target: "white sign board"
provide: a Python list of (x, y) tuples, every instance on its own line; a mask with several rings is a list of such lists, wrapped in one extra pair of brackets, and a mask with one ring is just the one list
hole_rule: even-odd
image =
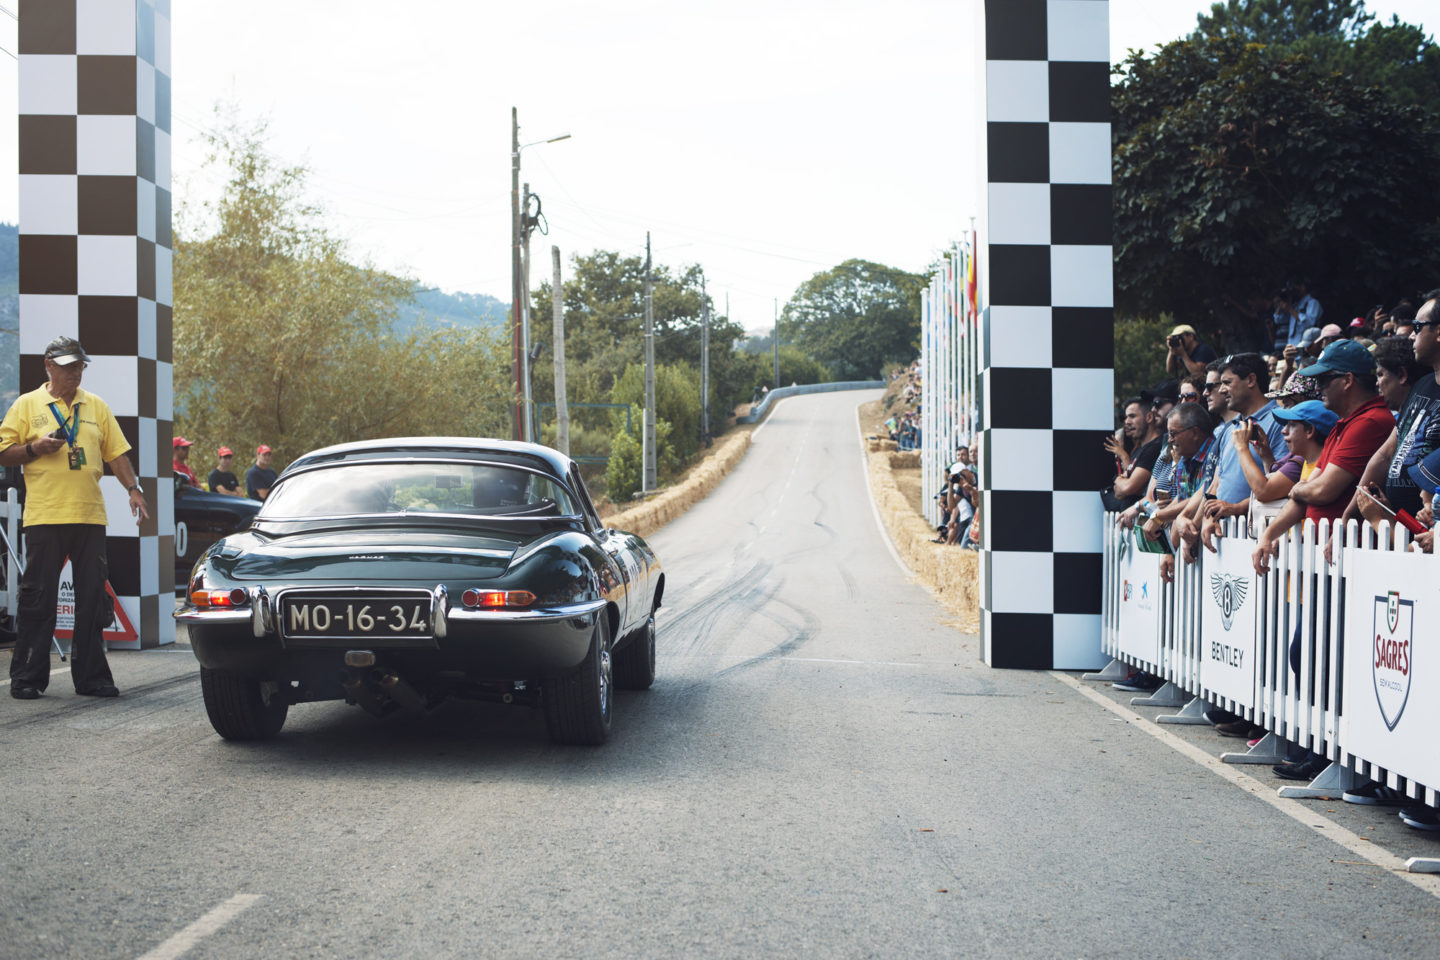
[(1434, 555), (1345, 549), (1344, 570), (1347, 575), (1343, 699), (1341, 733), (1345, 750), (1400, 775), (1432, 787), (1440, 786), (1440, 750), (1436, 749), (1435, 731), (1440, 730), (1440, 635), (1434, 627), (1440, 614), (1440, 567)]
[(1121, 654), (1135, 661), (1158, 668), (1160, 647), (1160, 598), (1161, 582), (1159, 572), (1161, 555), (1139, 551), (1132, 542), (1123, 552), (1118, 564), (1120, 583), (1117, 645)]
[(1201, 585), (1200, 682), (1205, 689), (1245, 707), (1254, 707), (1258, 590), (1251, 557), (1255, 544), (1252, 540), (1223, 537), (1218, 540), (1216, 555), (1203, 550)]

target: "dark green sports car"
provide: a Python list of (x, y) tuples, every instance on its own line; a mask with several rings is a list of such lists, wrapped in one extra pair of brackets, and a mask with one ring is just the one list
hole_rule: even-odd
[(185, 604), (174, 616), (185, 624), (201, 669), (202, 692), (211, 724), (227, 740), (257, 740), (278, 734), (291, 704), (340, 698), (380, 716), (398, 708), (427, 712), (449, 697), (538, 705), (553, 739), (566, 744), (601, 744), (610, 732), (614, 687), (646, 689), (655, 677), (655, 616), (665, 588), (661, 565), (642, 538), (603, 527), (573, 461), (553, 449), (533, 444), (464, 438), (401, 438), (326, 447), (297, 459), (281, 474), (250, 529), (219, 540), (200, 557), (190, 577)]

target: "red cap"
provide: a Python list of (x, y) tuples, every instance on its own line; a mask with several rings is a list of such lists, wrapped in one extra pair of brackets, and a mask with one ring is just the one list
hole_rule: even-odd
[(172, 448), (187, 447), (193, 445), (192, 442), (182, 437), (174, 437), (172, 441)]
[(1349, 324), (1349, 328), (1361, 328), (1365, 326), (1364, 318), (1356, 317)]
[(227, 446), (223, 446), (217, 449), (217, 457), (233, 456), (234, 454), (232, 449)]
[(272, 447), (262, 444), (257, 447), (256, 452), (256, 456), (263, 454), (272, 452)]

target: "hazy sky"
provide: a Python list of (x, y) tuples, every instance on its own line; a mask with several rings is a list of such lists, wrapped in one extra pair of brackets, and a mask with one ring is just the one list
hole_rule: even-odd
[[(509, 298), (510, 107), (519, 108), (522, 143), (570, 132), (572, 139), (525, 149), (521, 176), (543, 200), (551, 235), (534, 237), (533, 286), (549, 275), (551, 242), (568, 255), (600, 248), (640, 255), (648, 228), (660, 263), (703, 263), (714, 295), (747, 329), (768, 326), (774, 297), (784, 302), (808, 276), (854, 256), (918, 271), (967, 229), (974, 204), (973, 103), (975, 0), (691, 0), (568, 0), (519, 4), (449, 0), (328, 0), (251, 0), (245, 4), (174, 0), (173, 57), (176, 202), (202, 200), (216, 185), (201, 172), (200, 130), (213, 125), (216, 102), (233, 101), (244, 120), (268, 119), (270, 149), (286, 161), (309, 165), (313, 191), (354, 256), (441, 287)], [(1111, 0), (1113, 57), (1188, 33), (1206, 2), (1195, 0)], [(0, 124), (0, 221), (17, 220), (15, 124)], [(1415, 22), (1434, 21), (1434, 0), (1372, 0), (1371, 12)], [(0, 55), (0, 109), (15, 116), (17, 63)], [(0, 12), (0, 47), (15, 53), (15, 22)]]

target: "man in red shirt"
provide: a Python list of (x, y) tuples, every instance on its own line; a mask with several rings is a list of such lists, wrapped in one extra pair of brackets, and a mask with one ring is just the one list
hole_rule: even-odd
[(1256, 571), (1262, 575), (1268, 571), (1271, 558), (1278, 555), (1278, 545), (1285, 532), (1303, 520), (1339, 519), (1350, 501), (1372, 455), (1389, 439), (1395, 424), (1383, 398), (1378, 394), (1374, 358), (1364, 346), (1353, 340), (1341, 340), (1327, 346), (1316, 364), (1300, 370), (1301, 375), (1318, 379), (1324, 404), (1340, 418), (1328, 435), (1312, 475), (1291, 488), (1290, 501), (1260, 536), (1252, 557)]
[(192, 486), (199, 486), (198, 479), (192, 469), (187, 463), (189, 451), (192, 442), (182, 437), (174, 437), (172, 443), (173, 450), (172, 459), (173, 474), (184, 476)]

